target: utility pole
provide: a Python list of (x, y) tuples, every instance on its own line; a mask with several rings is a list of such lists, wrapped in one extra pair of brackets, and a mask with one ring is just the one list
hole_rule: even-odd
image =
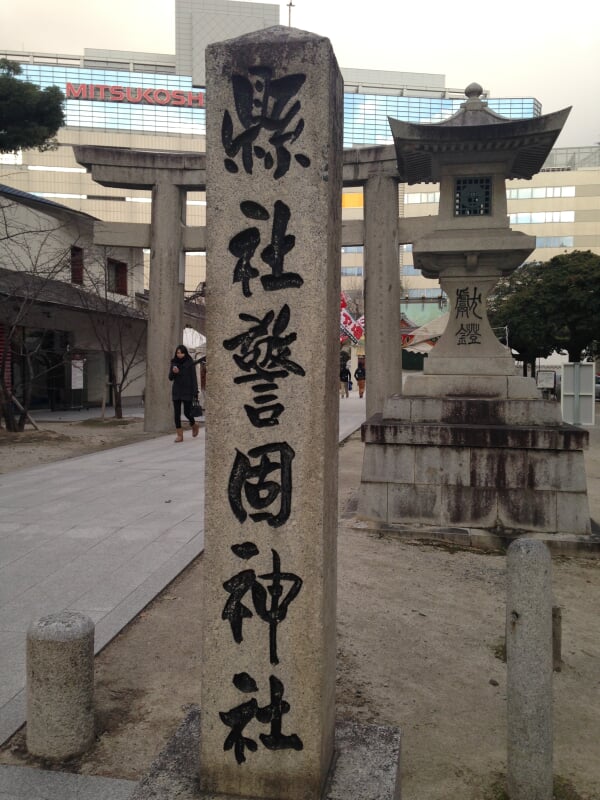
[(287, 3), (288, 9), (288, 26), (291, 27), (291, 9), (296, 6), (295, 5), (291, 0)]

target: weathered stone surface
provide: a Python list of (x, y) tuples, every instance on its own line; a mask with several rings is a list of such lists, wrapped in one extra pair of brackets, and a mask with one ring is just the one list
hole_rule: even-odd
[(491, 448), (474, 448), (469, 451), (470, 459), (470, 484), (476, 487), (494, 487), (499, 490), (510, 488), (516, 488), (524, 490), (531, 485), (533, 477), (528, 474), (528, 451)]
[[(401, 734), (400, 730), (386, 726), (363, 725), (350, 721), (337, 721), (335, 736), (336, 757), (334, 766), (322, 800), (401, 800), (401, 774), (400, 770)], [(193, 707), (132, 794), (130, 800), (196, 800), (201, 797), (199, 787), (199, 774), (201, 767), (198, 756), (200, 740), (200, 715), (197, 707)], [(203, 795), (203, 800), (229, 800), (222, 795)], [(255, 800), (248, 797), (240, 797), (239, 800)], [(283, 796), (277, 800), (287, 800)]]
[(447, 486), (442, 487), (442, 494), (440, 524), (445, 525), (457, 525), (477, 528), (492, 529), (497, 528), (498, 512), (498, 503), (497, 494), (493, 487), (488, 488), (465, 486)]
[(368, 265), (364, 277), (365, 317), (369, 320), (370, 331), (366, 338), (367, 376), (366, 411), (367, 417), (382, 411), (387, 396), (402, 391), (402, 368), (401, 349), (396, 346), (381, 347), (382, 342), (395, 342), (400, 324), (400, 277), (398, 267), (398, 180), (374, 169), (364, 185), (365, 250), (368, 254)]
[[(430, 486), (402, 485), (388, 484), (388, 497), (387, 520), (392, 523), (399, 522), (427, 522), (434, 524), (441, 518), (443, 513), (441, 503), (441, 486)], [(359, 515), (362, 515), (362, 507), (359, 502)]]
[(415, 448), (409, 446), (403, 449), (402, 458), (398, 460), (396, 451), (394, 447), (385, 445), (381, 447), (365, 447), (363, 461), (363, 469), (365, 476), (365, 480), (379, 482), (413, 483), (415, 479)]
[[(501, 489), (497, 491), (498, 503), (498, 528), (506, 530), (540, 532), (558, 532), (556, 512), (558, 500), (557, 492), (522, 489)], [(586, 533), (585, 529), (571, 532), (579, 534)]]
[[(363, 425), (362, 434), (365, 447), (358, 511), (360, 517), (396, 525), (407, 524), (429, 525), (437, 528), (450, 525), (485, 528), (503, 535), (520, 534), (525, 531), (585, 535), (591, 533), (583, 457), (583, 450), (588, 445), (588, 431), (562, 422), (558, 405), (554, 401), (420, 398), (394, 395), (387, 400), (383, 415), (374, 415)], [(375, 488), (387, 485), (387, 493)]]
[(414, 452), (414, 479), (417, 484), (425, 484), (442, 485), (449, 484), (463, 486), (469, 485), (470, 467), (469, 451), (463, 448), (444, 447), (442, 459), (437, 448), (415, 447)]
[(390, 520), (388, 504), (388, 490), (389, 484), (385, 483), (370, 483), (367, 481), (361, 481), (358, 498), (358, 514), (359, 518), (387, 524)]
[(94, 740), (94, 624), (90, 618), (77, 612), (65, 611), (41, 618), (31, 624), (27, 633), (26, 678), (27, 714), (26, 745), (29, 752), (45, 759), (59, 761), (84, 752)]
[(204, 792), (292, 800), (318, 800), (333, 757), (335, 709), (335, 626), (337, 506), (337, 446), (339, 359), (339, 322), (343, 83), (328, 39), (280, 26), (209, 46), (207, 52), (207, 331), (210, 390), (207, 399), (204, 625), (201, 738), (202, 788)]
[(562, 491), (557, 497), (556, 520), (556, 525), (557, 531), (572, 535), (589, 535), (591, 532), (591, 523), (587, 493), (578, 492)]
[(507, 774), (508, 794), (512, 800), (551, 800), (553, 796), (553, 734), (552, 691), (553, 658), (552, 649), (552, 586), (550, 553), (543, 543), (529, 539), (519, 539), (509, 546), (507, 558), (508, 573), (506, 627), (507, 663), (507, 735), (508, 745)]
[(468, 424), (462, 425), (426, 423), (421, 424), (381, 421), (374, 417), (362, 425), (363, 441), (370, 443), (397, 445), (407, 444), (424, 446), (529, 449), (565, 451), (581, 449), (581, 441), (587, 441), (587, 432), (579, 430), (573, 426), (549, 427), (484, 425)]
[[(454, 424), (463, 424), (529, 426), (561, 426), (563, 423), (559, 405), (555, 401), (538, 399), (500, 400), (491, 400), (484, 398), (416, 397), (405, 395), (392, 395), (386, 401), (382, 418), (414, 422), (419, 423), (428, 422)], [(575, 429), (582, 434), (582, 438), (587, 444), (587, 432)]]
[(460, 376), (428, 374), (411, 374), (406, 376), (404, 383), (403, 390), (406, 395), (417, 397), (443, 398), (447, 396), (464, 397), (480, 397), (484, 399), (505, 399), (508, 395), (508, 377), (482, 374), (477, 371), (475, 375)]
[(564, 492), (586, 493), (587, 486), (583, 451), (574, 451), (564, 452), (559, 459), (548, 459), (547, 455), (538, 451), (529, 451), (527, 455), (528, 471), (533, 476), (536, 488), (543, 490), (554, 490)]

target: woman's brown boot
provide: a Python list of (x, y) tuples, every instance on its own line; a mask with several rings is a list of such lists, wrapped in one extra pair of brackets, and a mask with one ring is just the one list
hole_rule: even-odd
[(176, 431), (176, 437), (174, 441), (176, 443), (183, 442), (183, 428), (177, 428)]
[(192, 435), (193, 437), (197, 437), (199, 431), (200, 425), (196, 420), (192, 426)]

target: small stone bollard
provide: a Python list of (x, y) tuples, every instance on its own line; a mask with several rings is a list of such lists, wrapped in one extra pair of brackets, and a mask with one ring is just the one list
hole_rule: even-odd
[(552, 680), (553, 668), (551, 556), (544, 542), (522, 538), (513, 542), (508, 549), (507, 560), (508, 575), (506, 633), (507, 655), (507, 787), (510, 800), (553, 800), (553, 747)]
[(27, 633), (26, 679), (27, 711), (26, 745), (32, 755), (55, 761), (60, 761), (85, 752), (94, 739), (94, 622), (88, 617), (78, 612), (65, 611), (38, 619), (31, 624)]

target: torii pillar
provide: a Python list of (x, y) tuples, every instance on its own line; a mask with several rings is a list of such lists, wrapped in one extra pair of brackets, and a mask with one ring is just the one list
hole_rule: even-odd
[(94, 181), (104, 186), (152, 191), (151, 225), (135, 224), (96, 224), (94, 240), (97, 244), (127, 244), (131, 246), (150, 247), (149, 302), (146, 373), (144, 428), (146, 432), (164, 432), (173, 427), (170, 387), (167, 377), (169, 362), (182, 337), (185, 271), (184, 267), (185, 235), (185, 231), (186, 191), (205, 191), (205, 156), (201, 154), (174, 153), (87, 146), (74, 146), (75, 159), (89, 170)]
[(398, 185), (399, 179), (394, 146), (384, 146), (344, 151), (344, 186), (362, 186), (364, 194), (364, 227), (355, 231), (356, 225), (343, 225), (343, 243), (364, 244), (364, 284), (366, 332), (366, 358), (367, 372), (366, 417), (381, 413), (388, 397), (402, 391), (402, 369), (400, 327), (400, 284), (398, 228), (399, 220)]

